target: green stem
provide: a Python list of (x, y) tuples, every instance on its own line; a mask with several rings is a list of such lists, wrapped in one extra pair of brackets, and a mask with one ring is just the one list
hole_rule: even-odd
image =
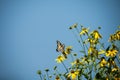
[(63, 62), (62, 63), (68, 74), (68, 72), (69, 72), (67, 68)]
[(90, 80), (92, 80), (92, 75), (93, 67), (94, 63), (92, 63), (92, 66), (90, 74)]
[(99, 42), (98, 44), (99, 44), (101, 48), (105, 50), (105, 49), (103, 44)]
[(72, 53), (70, 54), (71, 56), (73, 62), (74, 60)]
[(119, 64), (120, 64), (120, 62), (117, 56), (116, 57), (116, 58)]
[(48, 79), (49, 80), (50, 80), (49, 77), (48, 72), (46, 72)]
[(74, 36), (78, 42), (78, 44), (79, 42), (81, 47), (82, 47), (82, 43), (81, 42), (78, 38), (76, 34), (72, 31), (72, 32)]
[(40, 79), (42, 80), (42, 76), (40, 74)]
[[(85, 48), (82, 37), (80, 34), (80, 38), (82, 42), (82, 46), (85, 52), (85, 56), (86, 55), (86, 51)], [(77, 27), (76, 30), (78, 33), (79, 35), (79, 31)]]

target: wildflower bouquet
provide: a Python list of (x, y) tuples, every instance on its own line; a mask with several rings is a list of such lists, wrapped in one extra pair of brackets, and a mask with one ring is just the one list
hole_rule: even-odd
[[(80, 44), (81, 49), (78, 53), (72, 52), (74, 51), (72, 46), (66, 46), (62, 43), (59, 41), (57, 41), (57, 47), (56, 51), (60, 53), (56, 59), (56, 61), (58, 64), (62, 64), (66, 71), (63, 72), (65, 73), (60, 73), (57, 66), (54, 66), (54, 72), (50, 77), (50, 74), (48, 74), (49, 70), (50, 69), (46, 69), (45, 71), (46, 73), (45, 75), (39, 70), (38, 69), (37, 74), (39, 74), (41, 80), (47, 80), (45, 79), (52, 80), (88, 80), (120, 80), (120, 46), (118, 46), (118, 44), (120, 41), (120, 32), (119, 28), (120, 28), (119, 26), (118, 29), (114, 34), (111, 34), (108, 41), (109, 41), (109, 46), (104, 46), (104, 43), (101, 42), (102, 36), (99, 31), (102, 28), (100, 27), (99, 26), (97, 30), (90, 31), (89, 28), (87, 28), (81, 25), (80, 28), (80, 30), (78, 24), (75, 24), (71, 26), (70, 25), (69, 30), (71, 30), (75, 35), (74, 31), (78, 33), (77, 34), (79, 38), (76, 38), (79, 44)], [(66, 64), (63, 62), (70, 59), (72, 59), (72, 62), (70, 63), (70, 67), (66, 67)], [(83, 54), (79, 56), (78, 54), (79, 54)], [(72, 57), (69, 57), (70, 56)]]

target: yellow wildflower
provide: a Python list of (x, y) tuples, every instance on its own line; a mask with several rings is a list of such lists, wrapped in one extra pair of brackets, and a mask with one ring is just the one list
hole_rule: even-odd
[(104, 67), (107, 63), (107, 62), (104, 57), (102, 57), (100, 63), (100, 67)]
[(49, 69), (47, 68), (44, 70), (47, 72), (49, 72)]
[(69, 27), (69, 29), (73, 29), (77, 27), (78, 24), (76, 22), (75, 24)]
[(98, 56), (98, 50), (91, 46), (90, 46), (88, 50), (88, 55), (92, 54), (94, 57), (97, 56)]
[(76, 59), (75, 61), (70, 64), (73, 65), (83, 65), (82, 61), (81, 63), (79, 59)]
[(107, 80), (109, 80), (107, 76), (106, 79)]
[(115, 33), (116, 37), (117, 38), (115, 39), (120, 40), (120, 31), (116, 31), (116, 35)]
[(71, 70), (71, 71), (68, 75), (69, 78), (70, 76), (72, 80), (76, 80), (77, 77), (80, 71), (78, 70), (73, 71), (75, 70)]
[(99, 50), (98, 54), (102, 54), (105, 53), (105, 50), (101, 50), (100, 48), (100, 52)]
[(109, 67), (113, 65), (114, 67), (116, 64), (114, 60), (115, 59), (110, 58), (108, 60), (108, 65)]
[(88, 40), (87, 41), (91, 44), (89, 45), (94, 45), (98, 43), (98, 40), (92, 38), (88, 38)]
[(95, 38), (93, 39), (97, 39), (102, 38), (102, 37), (97, 30), (95, 30), (92, 32), (92, 36)]
[(64, 61), (65, 59), (66, 58), (62, 55), (58, 56), (56, 60), (58, 64), (59, 63), (60, 63)]
[(114, 49), (111, 49), (107, 51), (106, 54), (107, 58), (108, 56), (112, 57), (116, 56), (116, 55), (118, 51)]
[(117, 30), (115, 34), (111, 34), (109, 40), (110, 41), (120, 40), (120, 30), (118, 30), (118, 32)]
[(82, 64), (86, 64), (91, 62), (90, 58), (89, 60), (86, 56), (84, 57), (82, 57), (82, 61), (81, 62)]
[(117, 33), (116, 34), (120, 35), (120, 30), (119, 30), (115, 32)]
[(39, 71), (38, 69), (37, 74), (40, 75), (42, 74), (40, 69)]
[(108, 66), (115, 65), (115, 62), (112, 60), (108, 59)]
[(66, 47), (65, 53), (66, 55), (71, 53), (72, 49), (72, 46), (67, 46), (69, 47)]
[(118, 67), (114, 68), (113, 67), (112, 72), (113, 72), (118, 70)]
[(115, 40), (115, 36), (112, 34), (111, 33), (109, 40), (110, 41), (114, 41)]
[(88, 32), (89, 28), (83, 28), (82, 26), (82, 32), (81, 30), (80, 35), (84, 35), (89, 33)]
[(94, 49), (91, 45), (88, 50), (88, 54), (89, 56), (91, 52), (92, 53), (94, 50)]
[(56, 80), (60, 80), (60, 77), (57, 75), (55, 79)]

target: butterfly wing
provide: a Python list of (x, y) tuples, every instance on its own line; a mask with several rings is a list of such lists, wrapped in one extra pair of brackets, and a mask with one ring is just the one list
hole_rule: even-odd
[(57, 47), (56, 51), (58, 52), (62, 52), (63, 54), (64, 51), (65, 45), (61, 43), (61, 42), (57, 40)]
[(64, 48), (65, 50), (65, 45), (61, 43), (61, 42), (57, 40), (57, 46), (56, 50), (57, 52), (61, 52), (66, 59), (67, 57), (67, 55), (65, 53)]

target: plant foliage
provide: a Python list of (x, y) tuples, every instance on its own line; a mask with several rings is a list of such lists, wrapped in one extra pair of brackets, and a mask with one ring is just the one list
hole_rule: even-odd
[[(61, 80), (97, 80), (120, 80), (120, 46), (118, 46), (120, 41), (120, 27), (114, 32), (116, 33), (111, 34), (108, 40), (109, 44), (109, 46), (104, 46), (105, 43), (102, 43), (101, 40), (104, 37), (100, 34), (99, 30), (102, 28), (100, 27), (99, 26), (97, 30), (90, 31), (90, 29), (83, 26), (81, 25), (79, 28), (78, 24), (75, 24), (71, 26), (68, 29), (72, 31), (74, 35), (77, 35), (73, 32), (77, 32), (77, 34), (79, 38), (76, 38), (78, 42), (79, 45), (80, 43), (80, 48), (81, 46), (79, 53), (75, 53), (73, 49), (73, 46), (66, 46), (62, 43), (59, 41), (57, 41), (57, 47), (56, 51), (60, 53), (56, 59), (56, 62), (59, 64), (63, 65), (66, 71), (63, 72), (65, 73), (60, 73), (58, 67), (59, 66), (54, 66), (52, 74), (49, 74), (49, 69), (45, 69), (46, 74), (44, 74), (40, 71), (42, 70), (38, 70), (37, 74), (39, 75), (41, 80)], [(67, 64), (63, 63), (67, 60), (71, 60), (69, 59), (73, 60), (69, 63), (70, 67), (66, 67)], [(78, 56), (78, 54), (83, 54), (80, 56)]]

